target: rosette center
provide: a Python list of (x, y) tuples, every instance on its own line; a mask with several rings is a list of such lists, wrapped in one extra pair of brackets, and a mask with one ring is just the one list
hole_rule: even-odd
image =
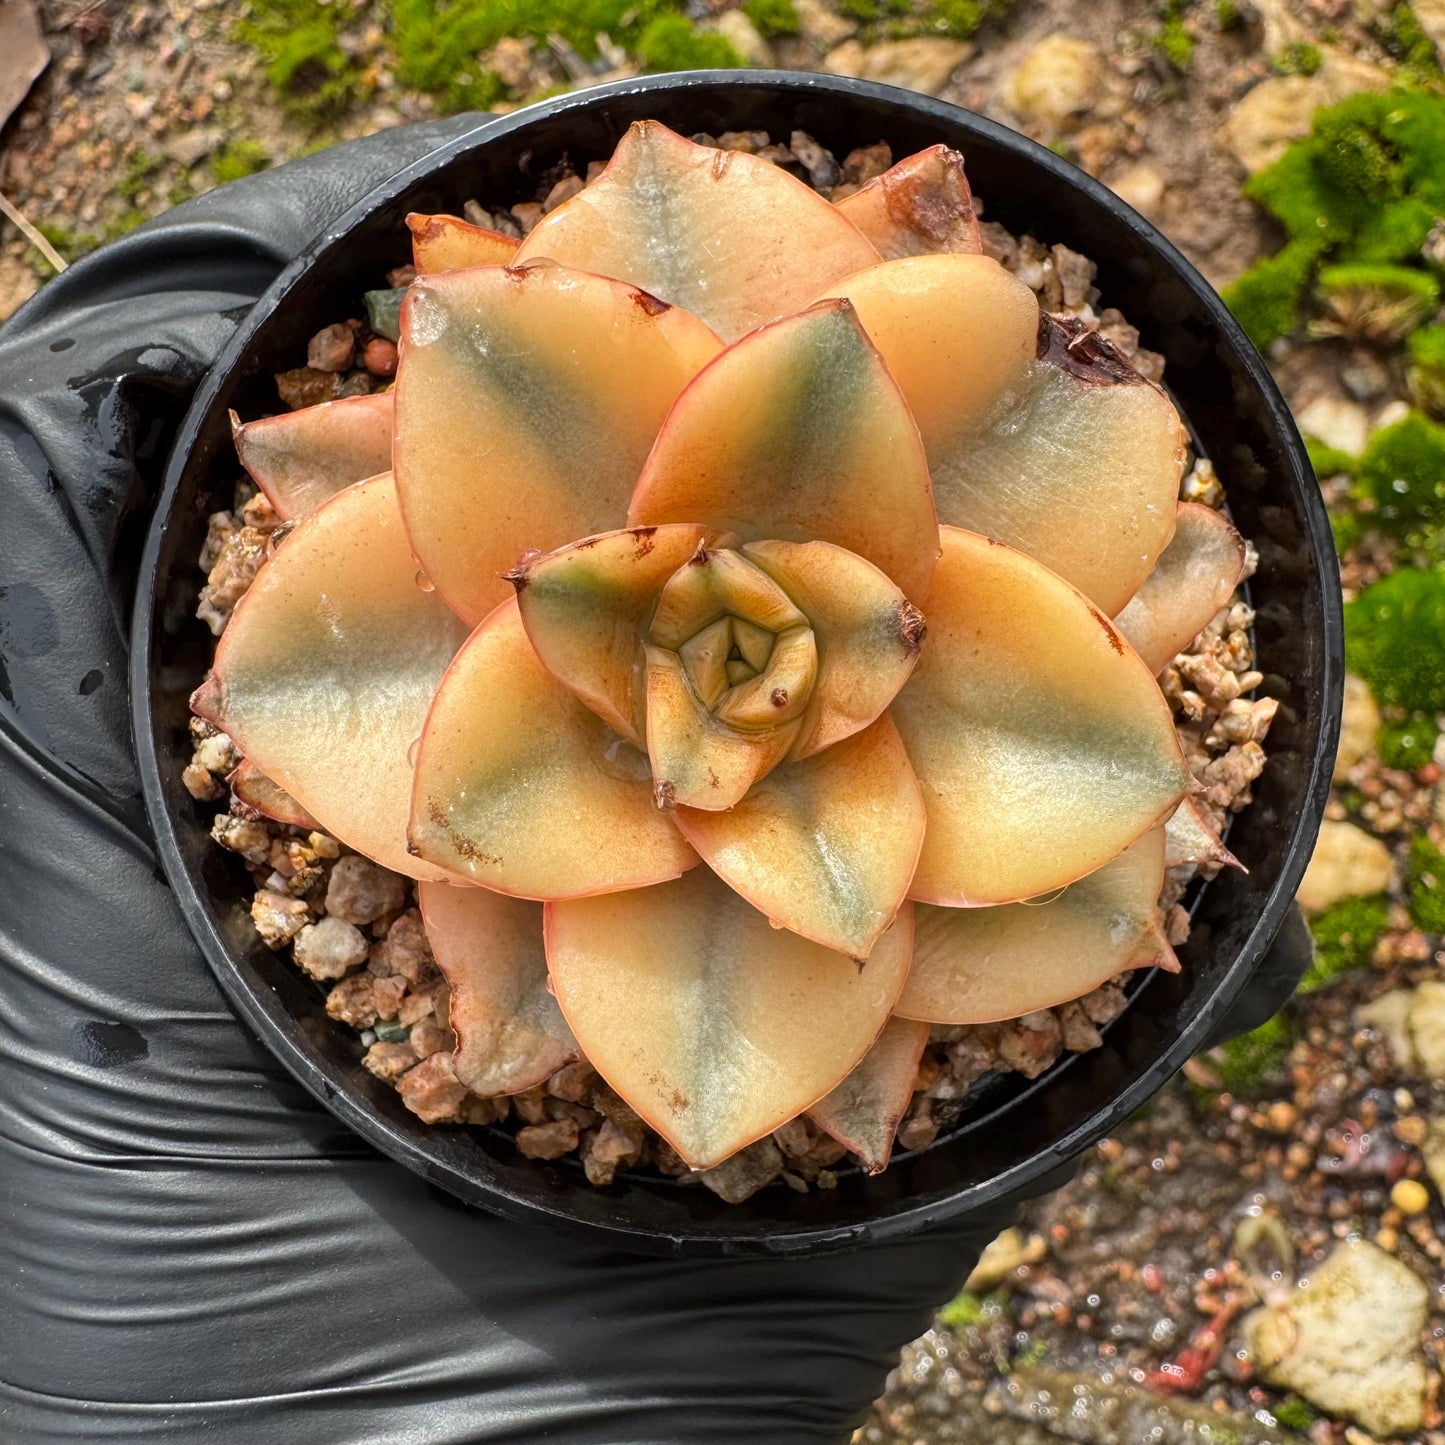
[(702, 548), (668, 581), (660, 594), (651, 629), (653, 646), (675, 654), (698, 705), (718, 723), (741, 732), (760, 733), (796, 721), (808, 706), (817, 672), (817, 647), (810, 622), (775, 581), (739, 553), (729, 548)]

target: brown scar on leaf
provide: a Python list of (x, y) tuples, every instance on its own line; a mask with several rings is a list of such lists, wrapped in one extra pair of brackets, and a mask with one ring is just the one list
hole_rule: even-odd
[(717, 181), (721, 181), (724, 177), (728, 168), (733, 164), (734, 152), (719, 150), (715, 152), (711, 166), (712, 178)]
[(655, 546), (655, 535), (657, 528), (652, 526), (632, 528), (632, 535), (634, 539), (635, 557), (639, 560), (649, 555)]
[(659, 298), (644, 290), (637, 288), (632, 292), (632, 300), (647, 316), (654, 317), (663, 314), (673, 309), (671, 304)]
[(898, 623), (898, 635), (906, 655), (912, 657), (919, 653), (927, 633), (927, 625), (924, 616), (912, 603), (904, 601), (899, 608)]
[(654, 782), (653, 794), (656, 807), (662, 811), (672, 810), (676, 807), (675, 798), (675, 785), (665, 779)]
[(1111, 623), (1100, 611), (1089, 603), (1089, 610), (1094, 619), (1099, 623), (1109, 641), (1112, 648), (1119, 655), (1124, 655), (1125, 649), (1124, 643)]
[(715, 772), (709, 768), (708, 777), (709, 786), (713, 788), (720, 788), (720, 780)]
[(659, 1073), (654, 1072), (648, 1076), (648, 1082), (667, 1098), (668, 1103), (676, 1110), (683, 1111), (690, 1107), (690, 1099), (675, 1086), (671, 1084)]
[(1038, 328), (1036, 358), (1064, 370), (1087, 384), (1099, 386), (1118, 384), (1150, 384), (1105, 337), (1076, 318), (1057, 318), (1041, 311)]
[[(428, 805), (428, 815), (433, 824), (442, 830), (456, 853), (468, 861), (496, 867), (501, 865), (502, 860), (499, 856), (490, 854), (478, 848), (476, 844), (455, 829), (449, 822), (441, 805), (433, 799)], [(408, 852), (413, 852), (410, 836), (408, 836)]]

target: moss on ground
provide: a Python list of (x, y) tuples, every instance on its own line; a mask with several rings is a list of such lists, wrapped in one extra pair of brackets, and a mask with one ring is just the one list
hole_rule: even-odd
[(272, 158), (264, 145), (257, 141), (248, 139), (236, 139), (223, 144), (211, 158), (210, 164), (213, 180), (217, 186), (258, 173), (272, 165)]
[(1268, 1088), (1282, 1076), (1293, 1041), (1293, 1022), (1284, 1014), (1278, 1014), (1248, 1033), (1224, 1043), (1211, 1056), (1224, 1090), (1243, 1097), (1251, 1097)]
[(1385, 278), (1393, 285), (1415, 285), (1421, 295), (1437, 282), (1425, 268), (1420, 251), (1437, 220), (1445, 215), (1445, 97), (1414, 89), (1358, 94), (1317, 113), (1310, 135), (1246, 183), (1245, 193), (1282, 223), (1290, 238), (1284, 249), (1244, 273), (1225, 296), (1258, 346), (1298, 329), (1304, 318), (1304, 304), (1316, 272), (1326, 265), (1400, 266), (1420, 280), (1403, 284), (1398, 274)]
[(1186, 75), (1192, 68), (1196, 42), (1185, 25), (1186, 0), (1166, 0), (1162, 14), (1162, 22), (1150, 37), (1150, 43), (1178, 75)]
[(1445, 637), (1445, 570), (1402, 567), (1369, 587), (1346, 606), (1346, 649), (1348, 666), (1368, 683), (1377, 701), (1412, 714), (1436, 715), (1445, 712), (1445, 667), (1441, 666), (1442, 652), (1441, 639)]
[(1333, 981), (1344, 973), (1366, 966), (1374, 948), (1387, 927), (1389, 908), (1389, 896), (1381, 894), (1372, 897), (1345, 899), (1331, 906), (1313, 919), (1310, 926), (1315, 946), (1315, 959), (1299, 984), (1299, 993), (1309, 994)]
[(1439, 935), (1445, 934), (1445, 853), (1423, 834), (1412, 840), (1407, 867), (1411, 916), (1418, 927), (1427, 933)]
[(742, 9), (757, 31), (765, 38), (796, 34), (800, 28), (800, 19), (793, 0), (744, 0)]

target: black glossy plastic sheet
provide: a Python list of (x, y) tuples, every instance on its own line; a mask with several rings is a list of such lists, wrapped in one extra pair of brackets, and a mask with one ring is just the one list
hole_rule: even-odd
[(900, 1348), (954, 1290), (1000, 1216), (857, 1253), (793, 1262), (677, 1262), (624, 1255), (468, 1210), (381, 1157), (336, 1124), (238, 1024), (186, 930), (154, 859), (138, 799), (125, 697), (125, 646), (134, 564), (169, 437), (193, 387), (248, 306), (312, 234), (383, 177), (475, 122), (464, 118), (362, 141), (206, 196), (69, 270), (0, 332), (0, 1301), (0, 1439), (6, 1441), (287, 1442), (755, 1442), (847, 1439)]

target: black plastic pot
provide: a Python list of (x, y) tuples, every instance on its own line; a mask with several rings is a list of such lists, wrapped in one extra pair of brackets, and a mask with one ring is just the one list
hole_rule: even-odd
[[(1149, 224), (1099, 184), (1041, 146), (974, 114), (902, 90), (819, 75), (724, 71), (648, 78), (558, 98), (486, 124), (377, 188), (287, 269), (242, 325), (197, 395), (176, 446), (146, 552), (135, 616), (133, 696), (146, 799), (165, 867), (195, 934), (236, 1008), (307, 1088), (372, 1144), (462, 1199), (519, 1219), (545, 1221), (650, 1251), (699, 1255), (804, 1253), (907, 1233), (1025, 1188), (1129, 1116), (1202, 1044), (1246, 984), (1277, 931), (1307, 862), (1324, 805), (1337, 734), (1342, 668), (1342, 630), (1335, 554), (1320, 495), (1290, 416), (1264, 365), (1208, 284)], [(407, 211), (459, 211), (466, 197), (510, 203), (532, 189), (527, 177), (567, 154), (575, 164), (606, 157), (630, 122), (655, 117), (683, 134), (763, 127), (780, 137), (802, 128), (837, 153), (885, 138), (898, 156), (941, 141), (960, 149), (989, 218), (1094, 258), (1105, 304), (1117, 306), (1166, 359), (1169, 388), (1223, 480), (1236, 522), (1261, 553), (1252, 589), (1263, 690), (1281, 703), (1254, 805), (1238, 817), (1228, 841), (1250, 872), (1227, 873), (1200, 891), (1179, 975), (1148, 974), (1100, 1049), (1068, 1058), (1031, 1085), (1013, 1075), (976, 1094), (954, 1131), (875, 1178), (845, 1172), (835, 1190), (802, 1195), (771, 1187), (741, 1206), (727, 1206), (705, 1190), (638, 1176), (595, 1190), (575, 1165), (527, 1162), (500, 1130), (427, 1128), (360, 1066), (356, 1037), (325, 1017), (320, 991), (261, 944), (250, 923), (248, 878), (208, 837), (210, 810), (194, 804), (180, 783), (189, 754), (187, 696), (209, 664), (212, 638), (193, 616), (205, 515), (228, 502), (236, 475), (226, 409), (250, 416), (274, 409), (273, 371), (292, 365), (319, 324), (356, 311), (360, 293), (409, 257)]]

